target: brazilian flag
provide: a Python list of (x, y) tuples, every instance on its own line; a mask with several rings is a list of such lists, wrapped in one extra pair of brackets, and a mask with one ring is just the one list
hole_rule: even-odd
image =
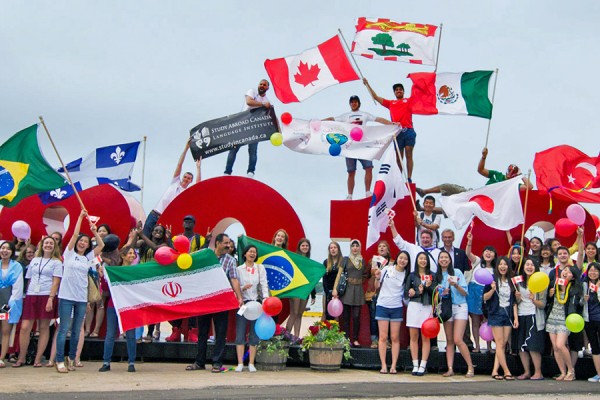
[(242, 256), (245, 248), (250, 245), (256, 246), (258, 253), (257, 264), (263, 264), (266, 270), (268, 283), (271, 295), (282, 298), (308, 298), (310, 293), (326, 271), (322, 264), (288, 250), (283, 249), (243, 235), (238, 240), (238, 257), (241, 264), (242, 262)]
[(38, 125), (36, 124), (17, 133), (0, 146), (0, 206), (12, 207), (25, 197), (62, 187), (66, 180), (49, 165), (42, 154), (38, 144), (37, 135)]

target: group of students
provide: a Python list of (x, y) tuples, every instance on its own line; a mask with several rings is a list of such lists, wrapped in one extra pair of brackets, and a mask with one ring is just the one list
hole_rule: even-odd
[[(479, 351), (479, 326), (485, 321), (492, 329), (496, 350), (488, 343), (488, 349), (495, 354), (492, 377), (497, 380), (544, 380), (541, 367), (542, 355), (552, 353), (561, 373), (553, 379), (571, 381), (575, 379), (575, 366), (580, 352), (590, 346), (596, 373), (589, 381), (600, 382), (600, 308), (599, 297), (600, 259), (596, 242), (583, 243), (583, 230), (579, 228), (577, 246), (579, 250), (576, 263), (571, 258), (572, 249), (560, 245), (557, 239), (549, 239), (544, 245), (540, 238), (532, 238), (527, 246), (516, 244), (512, 246), (507, 256), (499, 256), (494, 246), (486, 246), (479, 257), (471, 252), (472, 234), (468, 233), (466, 251), (472, 268), (464, 272), (453, 267), (452, 255), (441, 248), (434, 258), (430, 251), (420, 250), (411, 260), (411, 252), (403, 250), (393, 259), (387, 241), (380, 241), (377, 246), (377, 255), (369, 264), (360, 258), (360, 241), (352, 240), (349, 257), (343, 257), (338, 242), (330, 242), (328, 258), (324, 262), (326, 273), (323, 279), (325, 304), (338, 296), (337, 290), (340, 276), (346, 271), (348, 284), (346, 291), (340, 298), (344, 306), (341, 324), (353, 344), (357, 347), (361, 308), (366, 302), (362, 283), (368, 280), (367, 293), (374, 288), (377, 293), (370, 302), (375, 304), (372, 316), (378, 326), (378, 344), (382, 373), (395, 374), (400, 347), (400, 329), (404, 318), (410, 334), (410, 351), (413, 362), (412, 374), (419, 377), (426, 373), (431, 344), (421, 327), (427, 319), (438, 315), (434, 314), (434, 303), (446, 303), (446, 316), (442, 318), (446, 339), (446, 358), (448, 369), (442, 376), (454, 376), (455, 345), (467, 364), (466, 378), (474, 376), (474, 368), (469, 349), (464, 339), (470, 317), (472, 322), (475, 351)], [(546, 290), (535, 294), (528, 289), (529, 278), (539, 270), (548, 275), (550, 282)], [(586, 323), (583, 332), (569, 332), (565, 318), (574, 313), (581, 315)], [(519, 355), (524, 372), (517, 377), (513, 376), (506, 362), (506, 352)], [(474, 278), (478, 269), (487, 269), (493, 276), (493, 281), (488, 285), (479, 284)], [(399, 249), (401, 240), (391, 220), (391, 232)], [(389, 370), (386, 363), (387, 347), (391, 347), (392, 363)], [(324, 311), (324, 318), (333, 318)]]

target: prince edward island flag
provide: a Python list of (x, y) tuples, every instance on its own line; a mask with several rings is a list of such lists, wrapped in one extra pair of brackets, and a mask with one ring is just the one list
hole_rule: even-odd
[(38, 125), (36, 124), (16, 133), (0, 146), (0, 205), (10, 207), (15, 205), (24, 198), (34, 194), (54, 189), (66, 184), (64, 178), (55, 171), (46, 161), (40, 150), (37, 137)]
[(271, 296), (283, 298), (307, 298), (318, 282), (325, 273), (325, 269), (323, 265), (308, 258), (295, 253), (242, 235), (238, 241), (238, 254), (242, 255), (248, 246), (253, 245), (257, 247), (258, 257), (256, 264), (263, 264), (267, 273), (267, 279)]

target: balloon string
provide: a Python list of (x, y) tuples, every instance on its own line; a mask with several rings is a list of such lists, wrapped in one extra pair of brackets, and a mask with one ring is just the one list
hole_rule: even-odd
[(552, 191), (556, 189), (561, 189), (574, 193), (580, 193), (584, 191), (589, 188), (592, 182), (591, 179), (585, 186), (580, 189), (572, 189), (562, 186), (554, 186), (547, 190), (550, 198), (549, 202), (549, 206), (548, 215), (552, 214)]

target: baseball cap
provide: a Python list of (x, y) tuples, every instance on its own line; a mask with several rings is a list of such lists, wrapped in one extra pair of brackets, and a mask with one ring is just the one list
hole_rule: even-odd
[(195, 223), (196, 221), (194, 216), (192, 215), (186, 215), (183, 220), (185, 221), (186, 220), (190, 220), (194, 222)]

